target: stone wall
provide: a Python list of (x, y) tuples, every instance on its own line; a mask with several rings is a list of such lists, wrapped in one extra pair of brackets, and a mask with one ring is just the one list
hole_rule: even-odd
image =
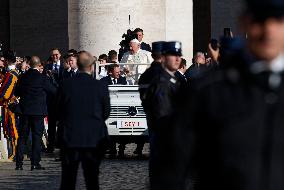
[(8, 48), (10, 44), (10, 30), (9, 7), (9, 0), (1, 0), (0, 5), (0, 42), (4, 43), (3, 44), (3, 48)]
[[(107, 52), (112, 49), (118, 50), (122, 35), (128, 29), (134, 29), (138, 27), (142, 28), (145, 35), (143, 40), (147, 43), (152, 43), (153, 41), (166, 40), (179, 40), (183, 42), (186, 57), (190, 57), (192, 50), (192, 5), (191, 1), (185, 0), (169, 1), (171, 0), (122, 0), (118, 1), (110, 0), (69, 0), (69, 42), (70, 48), (85, 49), (91, 51), (93, 54), (98, 55)], [(129, 22), (129, 14), (130, 16), (130, 25)]]
[(233, 32), (235, 36), (241, 35), (239, 28), (239, 15), (242, 13), (243, 9), (243, 1), (241, 0), (211, 0), (211, 34), (212, 38), (216, 38), (218, 39), (222, 34), (223, 36), (223, 29), (228, 27), (232, 29)]
[[(144, 41), (148, 43), (160, 40), (178, 40), (182, 42), (185, 56), (186, 59), (191, 60), (193, 51), (205, 51), (210, 38), (218, 38), (222, 35), (224, 27), (231, 27), (236, 36), (239, 34), (238, 27), (238, 16), (242, 9), (242, 3), (238, 0), (178, 0), (174, 1), (170, 0), (64, 0), (51, 0), (47, 1), (43, 0), (10, 0), (10, 10), (8, 0), (1, 0), (0, 13), (0, 22), (1, 26), (0, 39), (10, 43), (11, 48), (17, 49), (19, 55), (36, 54), (46, 58), (48, 55), (48, 50), (53, 47), (59, 47), (64, 51), (71, 48), (88, 50), (97, 55), (105, 53), (112, 49), (118, 50), (122, 34), (128, 29), (143, 28), (145, 34)], [(129, 25), (129, 14), (131, 21)]]
[(57, 47), (65, 51), (68, 47), (68, 19), (67, 0), (20, 0), (10, 0), (10, 21), (11, 25), (10, 36), (10, 44), (11, 48), (16, 48), (18, 55), (40, 55), (43, 59), (47, 59), (49, 54), (49, 50), (53, 47)]

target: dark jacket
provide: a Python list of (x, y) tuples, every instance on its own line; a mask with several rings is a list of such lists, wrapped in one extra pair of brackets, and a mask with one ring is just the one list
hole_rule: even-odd
[(47, 94), (56, 94), (56, 89), (50, 82), (47, 77), (43, 75), (38, 71), (34, 69), (29, 69), (28, 71), (20, 76), (15, 92), (16, 96), (20, 97), (20, 104), (19, 102), (20, 113), (24, 115), (31, 115), (42, 116), (47, 115)]
[(110, 112), (110, 101), (109, 96), (108, 87), (103, 83), (92, 78), (89, 74), (83, 73), (79, 73), (74, 77), (64, 80), (60, 86), (58, 92), (57, 102), (57, 106), (59, 121), (63, 130), (63, 142), (65, 147), (72, 148), (81, 148), (96, 147), (107, 135), (107, 131), (105, 121), (109, 116)]
[(199, 65), (195, 63), (191, 65), (184, 74), (188, 81), (192, 80), (192, 79), (196, 80), (202, 78), (208, 74), (209, 72), (213, 72), (219, 69), (219, 64), (217, 63), (211, 63), (207, 65)]
[(185, 75), (178, 71), (176, 71), (175, 75), (180, 82), (182, 86), (186, 86), (187, 84), (187, 79)]
[(54, 71), (53, 68), (53, 63), (50, 63), (46, 65), (45, 64), (44, 71), (45, 74), (49, 72), (50, 71), (52, 71), (53, 83), (54, 81), (55, 85), (59, 85), (63, 78), (64, 67), (62, 59), (60, 62), (60, 66), (58, 71)]
[(151, 189), (178, 189), (175, 184), (171, 185), (172, 183), (171, 179), (173, 178), (172, 175), (175, 170), (172, 166), (174, 166), (171, 154), (172, 154), (172, 150), (168, 149), (174, 145), (171, 140), (172, 138), (172, 128), (174, 120), (174, 114), (177, 110), (179, 95), (180, 84), (176, 77), (169, 74), (165, 70), (161, 69), (160, 73), (155, 77), (146, 91), (145, 96), (146, 97), (143, 104), (146, 113), (151, 147), (151, 152), (155, 153), (151, 157), (150, 165), (151, 177)]
[(171, 75), (164, 70), (162, 69), (159, 74), (155, 77), (146, 91), (144, 105), (147, 116), (151, 124), (149, 125), (159, 128), (163, 126), (164, 122), (166, 122), (167, 124), (168, 119), (171, 120), (172, 116), (175, 111), (177, 105), (178, 95), (179, 97), (180, 84), (176, 77), (171, 76)]
[[(184, 176), (189, 176), (195, 180), (195, 189), (202, 190), (208, 189), (235, 190), (279, 190), (284, 189), (284, 150), (284, 79), (284, 73), (274, 74), (263, 72), (258, 73), (250, 71), (249, 64), (244, 59), (240, 59), (234, 57), (227, 67), (221, 70), (212, 73), (212, 76), (193, 82), (186, 97), (188, 101), (181, 112), (180, 117), (174, 124), (177, 130), (175, 142), (178, 160), (176, 163), (182, 164), (178, 167), (180, 175), (185, 170)], [(272, 86), (271, 79), (272, 75), (279, 82)]]
[(64, 70), (62, 74), (62, 80), (66, 80), (65, 79), (73, 77), (79, 73), (78, 69), (76, 72), (69, 70), (71, 71), (69, 71), (65, 69)]
[[(110, 76), (105, 76), (107, 77), (103, 77), (100, 81), (101, 81), (108, 85), (113, 85), (113, 82)], [(117, 80), (117, 84), (120, 85), (127, 85), (127, 82), (125, 77), (120, 76)]]
[(138, 82), (139, 88), (140, 98), (142, 102), (142, 106), (144, 107), (144, 111), (146, 108), (147, 110), (145, 102), (146, 97), (145, 94), (148, 88), (152, 82), (160, 73), (163, 69), (161, 65), (162, 64), (158, 62), (154, 62), (150, 65), (152, 66), (146, 70), (140, 77)]
[(151, 46), (149, 44), (142, 42), (140, 46), (141, 49), (147, 51), (151, 52), (152, 50), (151, 51)]

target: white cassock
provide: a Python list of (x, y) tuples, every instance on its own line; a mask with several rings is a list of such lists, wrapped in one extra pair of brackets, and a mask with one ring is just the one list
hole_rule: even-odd
[[(129, 82), (129, 84), (137, 84), (138, 80), (139, 79), (141, 74), (145, 72), (146, 70), (150, 65), (153, 61), (151, 54), (152, 53), (144, 50), (142, 50), (141, 49), (135, 54), (131, 54), (131, 52), (130, 51), (125, 53), (122, 58), (120, 63), (137, 64), (150, 64), (148, 65), (132, 65), (134, 66), (128, 65), (126, 65), (122, 68), (124, 68), (130, 71), (129, 72), (126, 77)], [(131, 81), (133, 82), (130, 82)]]

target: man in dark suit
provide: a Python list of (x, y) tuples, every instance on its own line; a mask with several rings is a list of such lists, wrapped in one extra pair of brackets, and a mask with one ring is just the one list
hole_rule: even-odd
[(187, 71), (186, 64), (187, 63), (186, 60), (183, 58), (181, 58), (181, 61), (180, 68), (176, 71), (175, 76), (177, 77), (180, 82), (182, 86), (186, 86), (187, 82), (187, 79), (185, 75), (186, 69)]
[(119, 65), (115, 64), (111, 65), (110, 64), (108, 71), (109, 71), (109, 75), (101, 79), (101, 81), (105, 82), (108, 85), (116, 85), (118, 84), (123, 85), (127, 85), (127, 83), (126, 78), (121, 76), (120, 73), (120, 69)]
[(32, 133), (32, 143), (31, 166), (31, 170), (38, 170), (45, 169), (40, 165), (41, 155), (41, 139), (43, 134), (44, 126), (44, 118), (47, 114), (47, 105), (46, 98), (48, 93), (52, 94), (56, 94), (56, 89), (45, 76), (40, 73), (39, 70), (41, 63), (39, 57), (33, 56), (30, 62), (31, 69), (30, 69), (19, 78), (18, 84), (15, 91), (16, 96), (20, 97), (19, 107), (20, 117), (20, 123), (18, 144), (16, 156), (16, 170), (22, 170), (23, 160), (23, 152), (25, 144), (29, 135), (30, 129)]
[(63, 72), (63, 77), (62, 75), (63, 80), (68, 78), (73, 77), (78, 74), (79, 70), (78, 72), (77, 59), (77, 54), (73, 54), (73, 53), (71, 54), (67, 54), (66, 56), (66, 60), (67, 64), (71, 67), (70, 68), (66, 70), (66, 68)]
[[(50, 50), (51, 63), (47, 64), (44, 69), (44, 73), (48, 75), (53, 84), (58, 87), (63, 78), (64, 66), (63, 60), (62, 62), (61, 58), (61, 54), (59, 49), (58, 48), (54, 48)], [(48, 96), (48, 140), (47, 151), (48, 153), (52, 153), (54, 152), (56, 136), (56, 122), (55, 107), (54, 103), (55, 101), (55, 97), (53, 96)]]
[(84, 51), (79, 53), (78, 60), (79, 74), (74, 77), (64, 80), (60, 86), (58, 92), (57, 101), (59, 121), (63, 130), (62, 141), (63, 139), (62, 154), (62, 174), (61, 189), (71, 190), (76, 188), (76, 178), (79, 164), (82, 163), (87, 189), (99, 189), (98, 177), (99, 173), (99, 167), (102, 156), (104, 142), (108, 136), (105, 121), (109, 116), (110, 112), (110, 102), (108, 88), (103, 82), (95, 80), (92, 76), (94, 69), (94, 57), (89, 53)]
[[(127, 83), (126, 78), (121, 76), (120, 73), (120, 69), (119, 65), (115, 64), (111, 65), (108, 68), (109, 75), (101, 79), (106, 85), (127, 85)], [(116, 156), (117, 151), (116, 148), (116, 143), (111, 138), (109, 141), (109, 153), (111, 158), (117, 157)], [(118, 152), (120, 153), (124, 152), (125, 147), (125, 143), (122, 142), (119, 147), (120, 151)]]
[(58, 48), (54, 48), (50, 50), (51, 63), (47, 64), (44, 69), (45, 69), (45, 73), (48, 73), (53, 75), (56, 83), (58, 84), (60, 83), (62, 79), (62, 75), (64, 70), (64, 63), (61, 59), (61, 54), (59, 49)]
[(148, 44), (142, 41), (144, 36), (143, 30), (141, 28), (137, 28), (132, 32), (137, 35), (137, 38), (140, 43), (140, 49), (150, 52), (151, 52), (151, 46)]

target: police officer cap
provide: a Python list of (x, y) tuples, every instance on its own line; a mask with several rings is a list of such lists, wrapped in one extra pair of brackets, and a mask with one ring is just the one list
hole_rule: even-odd
[(164, 45), (163, 53), (165, 54), (169, 54), (174, 55), (182, 56), (182, 43), (177, 41), (173, 41), (169, 42), (166, 42)]
[(277, 18), (284, 17), (284, 0), (246, 0), (248, 10), (248, 13), (252, 14), (256, 19), (260, 19), (264, 20), (271, 17), (275, 17)]
[(152, 53), (158, 53), (162, 54), (163, 50), (163, 47), (166, 42), (164, 41), (160, 41), (156, 42), (153, 42), (152, 45)]

